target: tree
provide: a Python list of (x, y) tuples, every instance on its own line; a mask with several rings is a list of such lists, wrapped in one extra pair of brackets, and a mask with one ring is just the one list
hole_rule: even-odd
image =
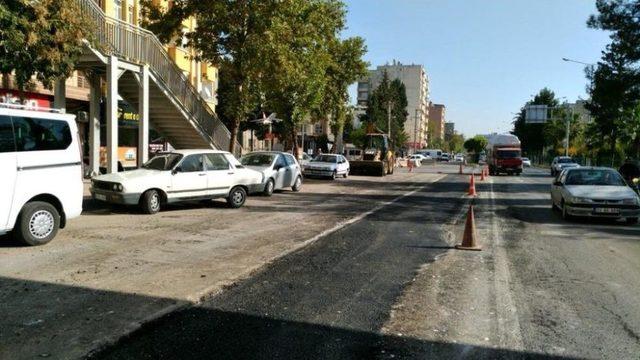
[[(271, 58), (265, 76), (269, 85), (265, 90), (268, 106), (282, 115), (287, 128), (286, 141), (295, 145), (298, 125), (310, 117), (312, 110), (320, 108), (328, 86), (327, 71), (332, 64), (330, 46), (345, 25), (345, 8), (342, 2), (335, 0), (281, 0), (281, 8), (273, 19), (274, 29), (272, 36), (279, 40), (274, 42), (269, 54)], [(298, 153), (298, 147), (294, 145), (294, 151)]]
[(191, 0), (175, 1), (170, 9), (163, 11), (151, 0), (147, 0), (142, 2), (146, 19), (145, 26), (154, 32), (165, 42), (182, 37), (182, 22), (190, 16), (196, 16), (198, 26), (194, 31), (185, 34), (192, 46), (198, 51), (200, 59), (219, 67), (227, 85), (227, 90), (224, 94), (224, 105), (220, 110), (230, 121), (231, 138), (229, 151), (234, 152), (239, 129), (241, 124), (261, 102), (261, 95), (265, 87), (264, 79), (266, 70), (271, 66), (267, 63), (273, 58), (269, 55), (281, 40), (277, 36), (273, 19), (287, 7), (287, 1), (269, 0), (260, 1), (240, 0)]
[(465, 143), (464, 137), (460, 134), (453, 134), (448, 141), (448, 150), (454, 153), (459, 153), (463, 151), (464, 147), (464, 141)]
[(407, 118), (408, 114), (406, 110), (408, 104), (405, 85), (398, 79), (391, 81), (385, 71), (379, 85), (374, 89), (369, 98), (365, 118), (367, 123), (373, 125), (385, 133), (389, 133), (389, 107), (391, 111), (391, 140), (397, 149), (406, 143), (408, 137), (404, 130), (404, 124)]
[(14, 73), (17, 85), (21, 92), (33, 86), (32, 77), (38, 80), (47, 88), (51, 89), (55, 80), (64, 79), (71, 75), (84, 49), (83, 39), (91, 39), (90, 24), (78, 14), (80, 10), (77, 2), (73, 0), (43, 0), (35, 1), (13, 0), (3, 0), (0, 4), (0, 73), (7, 74)]
[(591, 113), (594, 119), (588, 130), (588, 140), (591, 146), (606, 149), (613, 165), (618, 146), (618, 141), (623, 140), (631, 146), (626, 150), (640, 156), (640, 117), (637, 110), (640, 105), (640, 23), (638, 19), (640, 15), (640, 2), (628, 0), (596, 0), (596, 6), (599, 13), (591, 16), (587, 23), (589, 27), (609, 31), (611, 40), (604, 51), (601, 59), (595, 67), (588, 67), (586, 71), (590, 84), (587, 88), (591, 98), (586, 107)]
[[(526, 123), (525, 118), (525, 109), (523, 105), (513, 122), (514, 128), (511, 133), (515, 135), (520, 139), (523, 152), (527, 154), (537, 154), (542, 156), (545, 145), (549, 145), (544, 132), (544, 124)], [(555, 107), (559, 104), (554, 92), (547, 88), (543, 88), (533, 99), (524, 105), (546, 105), (550, 107)]]
[(336, 143), (333, 148), (334, 152), (342, 153), (342, 145), (345, 122), (351, 118), (352, 111), (349, 107), (348, 103), (349, 99), (348, 91), (348, 87), (358, 79), (366, 75), (366, 71), (368, 65), (362, 58), (366, 52), (366, 47), (362, 38), (358, 37), (343, 40), (336, 38), (331, 40), (328, 48), (330, 55), (330, 60), (328, 68), (326, 70), (326, 80), (327, 82), (323, 100), (320, 107), (317, 111), (331, 120), (334, 126)]
[(474, 136), (474, 137), (469, 139), (464, 142), (464, 147), (468, 152), (478, 154), (482, 152), (484, 150), (488, 143), (488, 141), (486, 137), (479, 135)]

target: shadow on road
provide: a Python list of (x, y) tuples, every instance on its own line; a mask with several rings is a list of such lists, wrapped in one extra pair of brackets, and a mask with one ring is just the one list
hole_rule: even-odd
[(93, 355), (90, 359), (203, 359), (207, 358), (226, 359), (385, 359), (398, 358), (405, 359), (450, 358), (490, 359), (568, 359), (561, 357), (471, 345), (429, 341), (406, 337), (382, 335), (377, 333), (295, 321), (197, 307), (171, 314), (136, 333), (133, 339), (124, 339), (114, 347)]

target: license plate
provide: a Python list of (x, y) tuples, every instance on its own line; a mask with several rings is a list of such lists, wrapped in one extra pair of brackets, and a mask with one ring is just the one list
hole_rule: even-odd
[(619, 209), (615, 208), (595, 208), (595, 213), (610, 214), (617, 214), (619, 213)]
[(98, 200), (105, 201), (107, 200), (107, 196), (105, 195), (99, 194), (95, 194), (95, 199)]

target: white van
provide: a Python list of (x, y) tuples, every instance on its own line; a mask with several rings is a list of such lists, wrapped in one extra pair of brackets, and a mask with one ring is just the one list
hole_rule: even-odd
[(29, 245), (41, 245), (49, 242), (54, 238), (59, 228), (64, 228), (68, 219), (81, 215), (83, 198), (82, 165), (77, 126), (73, 115), (56, 113), (52, 110), (29, 110), (25, 106), (0, 103), (0, 235), (11, 232), (15, 239)]
[(427, 155), (431, 157), (434, 161), (436, 160), (440, 160), (442, 156), (443, 153), (442, 150), (438, 149), (422, 149), (424, 150), (419, 150), (415, 152), (426, 156)]

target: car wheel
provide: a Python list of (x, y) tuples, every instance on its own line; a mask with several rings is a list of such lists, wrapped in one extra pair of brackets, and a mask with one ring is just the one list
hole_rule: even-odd
[(143, 195), (140, 201), (140, 206), (143, 212), (147, 214), (155, 214), (159, 212), (161, 207), (161, 198), (159, 193), (155, 190), (147, 190)]
[(229, 207), (234, 208), (239, 208), (243, 206), (246, 200), (247, 194), (245, 190), (241, 187), (239, 186), (235, 186), (237, 187), (232, 188), (227, 198), (227, 202)]
[(572, 218), (573, 217), (569, 214), (568, 214), (566, 205), (563, 199), (561, 202), (561, 204), (562, 218), (565, 220), (571, 220)]
[(349, 173), (349, 169), (347, 169), (345, 173), (343, 175), (344, 178), (348, 178)]
[(302, 178), (299, 176), (298, 176), (295, 181), (293, 187), (292, 185), (292, 189), (294, 192), (298, 192), (301, 190), (302, 186)]
[(60, 223), (60, 216), (58, 210), (52, 205), (46, 202), (35, 201), (26, 204), (21, 211), (13, 234), (15, 239), (20, 242), (32, 246), (43, 245), (49, 242), (56, 236)]
[(265, 187), (263, 191), (263, 195), (268, 196), (272, 196), (273, 192), (274, 192), (275, 184), (273, 179), (269, 179), (265, 185)]
[(331, 179), (334, 180), (337, 178), (337, 171), (334, 171), (331, 176)]
[(637, 218), (639, 217), (633, 217), (631, 218), (627, 218), (626, 221), (627, 224), (632, 225), (637, 224), (639, 219)]

